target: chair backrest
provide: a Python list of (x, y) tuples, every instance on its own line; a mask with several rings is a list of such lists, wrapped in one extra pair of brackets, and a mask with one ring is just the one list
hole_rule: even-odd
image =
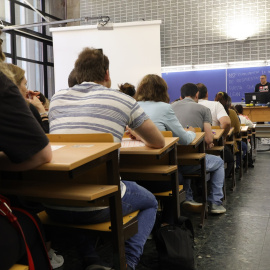
[(222, 127), (218, 126), (213, 126), (210, 128), (215, 129), (220, 129)]
[(161, 133), (162, 133), (164, 137), (172, 137), (172, 131), (161, 131)]
[(241, 126), (246, 126), (246, 124), (241, 124)]
[(51, 142), (114, 142), (113, 135), (109, 133), (94, 133), (92, 134), (46, 134), (48, 138)]

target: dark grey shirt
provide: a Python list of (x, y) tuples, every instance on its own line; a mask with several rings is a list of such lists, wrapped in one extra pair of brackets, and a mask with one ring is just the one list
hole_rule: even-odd
[(184, 99), (176, 102), (172, 104), (172, 107), (174, 111), (176, 116), (181, 124), (185, 128), (188, 126), (196, 127), (200, 127), (203, 132), (204, 128), (204, 123), (209, 123), (211, 126), (212, 122), (212, 118), (210, 109), (194, 101), (192, 98), (187, 97)]

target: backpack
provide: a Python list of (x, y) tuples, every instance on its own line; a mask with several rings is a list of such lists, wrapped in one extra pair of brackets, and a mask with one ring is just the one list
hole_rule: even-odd
[(167, 225), (161, 227), (157, 230), (156, 237), (156, 245), (158, 253), (159, 267), (160, 270), (195, 270), (194, 261), (194, 234), (193, 227), (191, 222), (188, 218), (184, 217), (180, 217), (177, 224)]

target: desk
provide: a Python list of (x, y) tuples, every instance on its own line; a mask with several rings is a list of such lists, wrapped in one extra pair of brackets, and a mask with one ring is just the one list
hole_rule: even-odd
[(253, 107), (243, 107), (243, 115), (247, 115), (253, 123), (254, 122), (269, 122), (270, 118), (270, 108), (265, 106), (257, 106)]
[[(39, 201), (52, 203), (62, 205), (90, 205), (93, 200), (104, 200), (104, 196), (109, 199), (112, 233), (112, 240), (114, 251), (114, 258), (115, 268), (123, 270), (126, 269), (123, 228), (123, 223), (121, 201), (121, 197), (119, 185), (118, 156), (118, 149), (121, 143), (91, 143), (79, 142), (81, 143), (52, 142), (53, 153), (53, 157), (51, 162), (40, 166), (33, 170), (21, 173), (19, 181), (15, 179), (11, 180), (5, 176), (0, 178), (0, 193), (7, 194), (20, 195), (38, 199)], [(97, 195), (98, 192), (92, 192), (93, 188), (103, 184), (110, 187), (108, 190), (104, 189), (103, 195)], [(98, 175), (102, 168), (103, 176)], [(35, 187), (37, 188), (35, 193)]]
[(125, 180), (137, 181), (139, 183), (140, 180), (147, 181), (171, 181), (172, 189), (172, 196), (174, 211), (174, 218), (176, 222), (180, 214), (179, 186), (178, 181), (177, 156), (177, 152), (176, 146), (179, 138), (171, 137), (165, 137), (165, 146), (160, 149), (156, 149), (145, 146), (135, 147), (121, 147), (120, 152), (120, 174), (122, 179)]

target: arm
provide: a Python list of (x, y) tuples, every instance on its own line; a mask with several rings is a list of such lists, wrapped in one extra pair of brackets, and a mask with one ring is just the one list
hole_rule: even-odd
[(220, 125), (221, 128), (224, 129), (223, 137), (226, 138), (228, 133), (229, 133), (231, 125), (231, 121), (229, 117), (230, 116), (226, 116), (222, 117), (219, 119)]
[(23, 171), (27, 170), (32, 169), (50, 161), (52, 157), (52, 153), (50, 144), (49, 144), (40, 151), (26, 160), (20, 163), (15, 163), (10, 160), (5, 153), (1, 152), (0, 153), (0, 170), (7, 171)]
[(165, 143), (164, 137), (163, 136), (154, 123), (149, 119), (148, 119), (144, 121), (142, 125), (135, 129), (135, 132), (139, 135), (141, 140), (148, 146), (154, 148), (160, 148), (164, 147)]
[(214, 136), (212, 132), (212, 129), (210, 123), (205, 122), (204, 124), (205, 140), (206, 144), (209, 145), (213, 143), (213, 140)]
[(195, 131), (194, 130), (191, 126), (189, 131), (185, 130), (175, 115), (175, 114), (171, 107), (166, 113), (164, 116), (164, 124), (166, 127), (166, 129), (173, 132), (173, 136), (175, 137), (179, 137), (179, 141), (178, 143), (183, 145), (187, 145), (189, 144), (195, 139), (196, 135), (193, 131)]

